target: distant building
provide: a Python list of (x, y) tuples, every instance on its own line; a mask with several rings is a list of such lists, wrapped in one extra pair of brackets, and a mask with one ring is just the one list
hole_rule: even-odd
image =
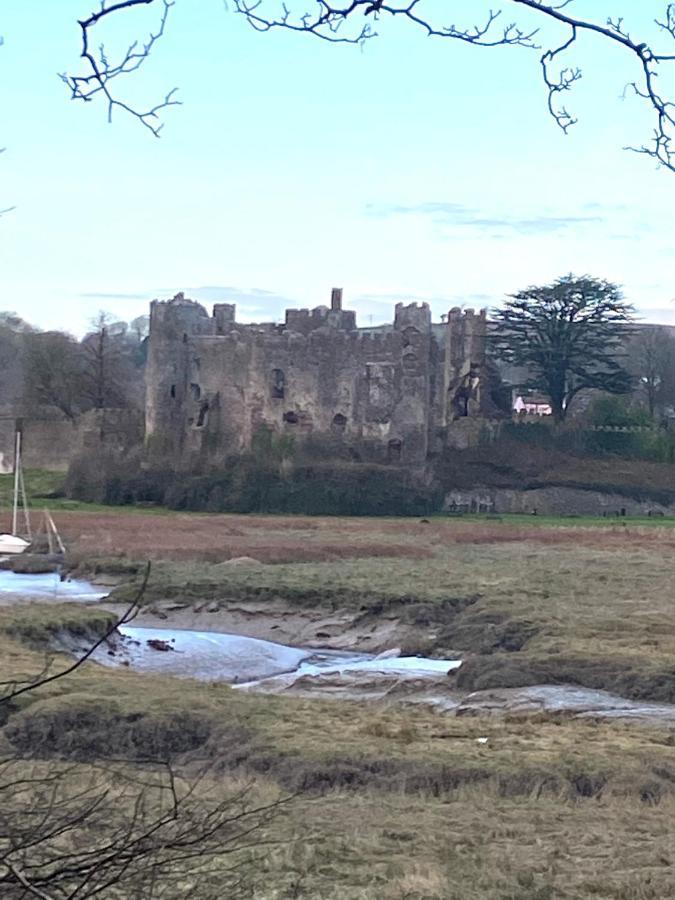
[(542, 396), (522, 395), (518, 395), (514, 397), (513, 405), (513, 409), (516, 414), (523, 415), (546, 416), (552, 415), (552, 409), (548, 398)]

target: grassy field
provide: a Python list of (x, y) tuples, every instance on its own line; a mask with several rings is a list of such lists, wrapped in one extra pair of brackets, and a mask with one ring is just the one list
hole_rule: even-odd
[[(255, 695), (212, 684), (149, 677), (87, 664), (67, 681), (57, 682), (13, 707), (0, 733), (5, 749), (48, 757), (76, 757), (82, 767), (109, 754), (130, 764), (149, 754), (171, 754), (188, 772), (194, 758), (211, 762), (213, 795), (229, 790), (233, 779), (254, 777), (262, 793), (296, 794), (283, 826), (288, 843), (270, 849), (257, 867), (263, 879), (254, 900), (536, 900), (661, 900), (675, 893), (675, 734), (664, 728), (571, 719), (558, 715), (453, 717), (421, 707)], [(675, 703), (675, 534), (669, 522), (545, 521), (540, 518), (396, 520), (166, 514), (83, 509), (59, 511), (58, 524), (70, 549), (70, 564), (84, 574), (111, 573), (130, 580), (146, 558), (154, 559), (147, 604), (168, 600), (198, 607), (253, 601), (298, 610), (346, 610), (359, 622), (393, 615), (408, 632), (411, 650), (464, 656), (457, 683), (467, 689), (560, 681), (607, 688), (627, 696)], [(93, 605), (0, 607), (0, 681), (39, 670), (49, 638), (65, 628), (86, 636), (104, 629), (111, 615)], [(229, 564), (243, 556), (260, 562)]]
[[(227, 792), (234, 777), (255, 777), (261, 790), (297, 795), (284, 821), (286, 844), (264, 855), (265, 886), (253, 895), (261, 900), (289, 897), (355, 900), (428, 900), (582, 898), (594, 897), (627, 900), (668, 897), (673, 883), (672, 817), (675, 812), (674, 737), (666, 730), (540, 716), (529, 720), (501, 718), (452, 718), (424, 709), (244, 694), (225, 686), (144, 677), (90, 665), (17, 704), (1, 734), (8, 748), (33, 755), (77, 757), (84, 766), (105, 756), (129, 760), (171, 754), (188, 771), (192, 757), (212, 762), (212, 792)], [(105, 628), (108, 613), (67, 605), (0, 609), (0, 678), (40, 670), (44, 640), (64, 627), (86, 634)]]
[[(156, 559), (146, 601), (153, 603), (166, 599), (197, 606), (207, 601), (223, 606), (245, 600), (281, 602), (303, 610), (351, 610), (355, 617), (395, 616), (407, 629), (404, 649), (442, 656), (461, 654), (466, 660), (458, 679), (465, 688), (484, 688), (542, 683), (572, 683), (614, 691), (634, 698), (675, 702), (675, 614), (675, 533), (669, 528), (630, 526), (555, 527), (503, 522), (320, 519), (226, 516), (183, 516), (152, 519), (151, 529), (138, 516), (76, 514), (62, 515), (61, 524), (73, 547), (72, 559), (84, 574), (105, 571), (128, 571), (148, 556)], [(275, 565), (228, 565), (232, 558), (247, 557)]]

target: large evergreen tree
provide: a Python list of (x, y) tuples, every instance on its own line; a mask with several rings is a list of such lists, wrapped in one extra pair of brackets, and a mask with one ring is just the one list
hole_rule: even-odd
[(623, 363), (625, 341), (629, 333), (634, 311), (632, 306), (625, 302), (619, 288), (610, 282), (588, 276), (576, 277), (571, 274), (560, 278), (550, 285), (530, 287), (511, 296), (504, 305), (493, 313), (496, 324), (492, 339), (495, 355), (527, 372), (521, 386), (543, 392), (549, 397), (554, 418), (559, 422), (564, 420), (574, 398), (584, 389), (597, 389), (616, 394), (627, 393), (632, 388), (632, 378)]

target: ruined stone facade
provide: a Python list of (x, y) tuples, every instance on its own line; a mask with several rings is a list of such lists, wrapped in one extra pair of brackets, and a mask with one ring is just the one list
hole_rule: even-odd
[(180, 294), (171, 300), (152, 303), (147, 373), (146, 436), (149, 446), (185, 462), (202, 456), (215, 460), (250, 449), (256, 432), (266, 429), (279, 434), (320, 435), (347, 446), (355, 459), (419, 466), (449, 443), (460, 446), (471, 441), (470, 435), (494, 412), (486, 386), (486, 311), (451, 309), (444, 324), (432, 324), (428, 304), (396, 305), (393, 325), (358, 329), (354, 312), (342, 309), (342, 291), (334, 288), (330, 306), (287, 311), (284, 324), (237, 324), (234, 304), (216, 304), (210, 316), (202, 306)]

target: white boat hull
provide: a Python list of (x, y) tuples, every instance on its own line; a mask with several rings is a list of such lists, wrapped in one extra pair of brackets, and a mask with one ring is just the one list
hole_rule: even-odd
[(0, 555), (17, 554), (23, 553), (30, 545), (30, 543), (20, 537), (9, 534), (0, 534)]

